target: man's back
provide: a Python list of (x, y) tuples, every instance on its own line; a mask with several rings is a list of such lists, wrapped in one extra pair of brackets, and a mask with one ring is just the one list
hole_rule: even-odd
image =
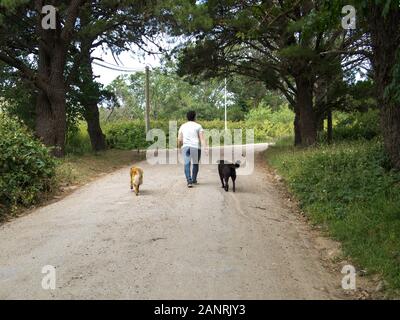
[(188, 121), (180, 127), (179, 132), (179, 134), (182, 134), (183, 140), (183, 147), (200, 148), (200, 144), (199, 133), (203, 131), (203, 129), (201, 125), (193, 121)]

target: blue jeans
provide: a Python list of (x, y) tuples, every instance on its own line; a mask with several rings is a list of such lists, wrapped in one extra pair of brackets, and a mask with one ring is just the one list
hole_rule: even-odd
[[(197, 177), (199, 169), (199, 164), (201, 156), (201, 149), (189, 147), (184, 147), (182, 150), (183, 157), (184, 163), (184, 169), (186, 178), (188, 183), (193, 183), (197, 182)], [(191, 165), (193, 162), (193, 169), (191, 174)]]

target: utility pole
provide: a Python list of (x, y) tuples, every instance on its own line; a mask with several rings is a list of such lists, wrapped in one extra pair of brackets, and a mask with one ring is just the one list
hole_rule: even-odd
[(229, 130), (228, 129), (227, 118), (227, 80), (225, 76), (225, 83), (224, 96), (224, 100), (225, 116), (225, 131)]
[(149, 132), (150, 128), (150, 82), (150, 73), (149, 68), (150, 67), (146, 66), (146, 75), (145, 94), (146, 103), (145, 112), (145, 122), (146, 134)]

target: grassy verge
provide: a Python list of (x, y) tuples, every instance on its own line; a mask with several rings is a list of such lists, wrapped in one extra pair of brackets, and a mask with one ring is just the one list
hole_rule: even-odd
[(40, 195), (34, 206), (25, 207), (21, 206), (16, 207), (13, 211), (1, 217), (0, 223), (8, 221), (16, 217), (29, 213), (29, 210), (33, 209), (38, 206), (50, 203), (64, 197), (80, 186), (85, 184), (101, 176), (112, 172), (118, 169), (144, 159), (144, 154), (140, 154), (134, 151), (120, 150), (108, 150), (97, 154), (91, 153), (80, 155), (69, 155), (62, 159), (57, 161), (56, 172), (52, 188), (47, 192)]
[(270, 149), (266, 154), (268, 163), (277, 170), (287, 183), (289, 189), (299, 201), (302, 208), (313, 223), (321, 225), (334, 238), (342, 243), (344, 253), (368, 273), (381, 275), (387, 280), (389, 293), (398, 295), (400, 287), (400, 174), (389, 170), (388, 162), (384, 154), (381, 142), (377, 140), (345, 142), (329, 146), (323, 146), (307, 149), (299, 149), (292, 147), (286, 139)]
[(59, 161), (56, 171), (56, 179), (58, 187), (67, 187), (73, 185), (82, 185), (100, 176), (114, 171), (122, 167), (143, 159), (145, 156), (134, 151), (112, 149), (96, 154), (90, 153), (82, 155), (70, 155)]

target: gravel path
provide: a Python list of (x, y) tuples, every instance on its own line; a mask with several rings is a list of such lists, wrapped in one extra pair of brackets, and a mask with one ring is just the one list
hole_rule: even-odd
[[(337, 297), (340, 280), (324, 270), (306, 224), (288, 209), (259, 161), (252, 176), (238, 176), (236, 193), (226, 193), (220, 186), (216, 165), (205, 165), (200, 168), (199, 185), (192, 189), (186, 189), (182, 165), (167, 165), (151, 166), (145, 162), (139, 164), (145, 172), (142, 194), (136, 198), (129, 188), (129, 168), (125, 168), (83, 187), (64, 199), (35, 211), (0, 227), (0, 299), (239, 299), (331, 299)], [(56, 290), (42, 290), (42, 268), (45, 264), (56, 267)], [(260, 152), (268, 146), (258, 146)]]

